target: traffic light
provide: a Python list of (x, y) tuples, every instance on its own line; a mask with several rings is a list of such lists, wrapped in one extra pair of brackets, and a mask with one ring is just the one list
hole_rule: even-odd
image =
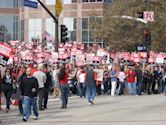
[(67, 38), (68, 32), (67, 34), (68, 30), (68, 29), (65, 25), (61, 25), (61, 42), (64, 43), (68, 40), (68, 36)]
[(147, 31), (149, 30), (144, 29), (144, 39), (145, 45), (150, 46), (151, 44), (151, 32)]

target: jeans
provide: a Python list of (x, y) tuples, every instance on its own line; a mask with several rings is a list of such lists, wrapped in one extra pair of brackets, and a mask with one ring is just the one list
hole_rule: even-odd
[(121, 95), (125, 92), (123, 92), (125, 87), (125, 82), (119, 82), (119, 86), (118, 91), (119, 89), (119, 95)]
[(40, 88), (39, 91), (39, 101), (38, 99), (39, 110), (42, 110), (43, 106), (44, 95), (45, 89), (44, 88)]
[(137, 94), (140, 95), (141, 95), (142, 89), (143, 84), (141, 80), (140, 82), (137, 83)]
[(96, 95), (96, 86), (94, 85), (87, 85), (87, 94), (88, 100), (89, 102), (93, 101)]
[(79, 83), (78, 85), (78, 89), (80, 98), (82, 98), (83, 95), (85, 98), (85, 94), (86, 88), (84, 83)]
[(39, 114), (38, 113), (37, 101), (37, 97), (31, 98), (27, 96), (24, 96), (23, 102), (24, 104), (23, 113), (23, 117), (27, 119), (28, 120), (31, 113), (31, 105), (33, 108), (33, 112), (35, 117), (38, 117)]
[(62, 103), (62, 107), (65, 108), (67, 107), (68, 101), (69, 89), (69, 85), (67, 84), (61, 84), (61, 93)]
[(109, 89), (108, 80), (104, 80), (104, 84), (103, 82), (104, 88), (104, 94), (106, 94), (107, 93)]
[(111, 91), (111, 95), (114, 96), (116, 92), (117, 82), (118, 81), (111, 81), (111, 86), (112, 84)]
[(20, 114), (23, 114), (23, 105), (22, 107), (23, 100), (21, 96), (20, 95), (18, 102), (19, 100), (19, 106), (18, 104)]
[(44, 108), (47, 108), (48, 97), (49, 93), (49, 88), (44, 88)]
[(128, 89), (129, 95), (136, 95), (136, 83), (128, 83)]
[(10, 91), (4, 90), (4, 94), (6, 101), (6, 109), (10, 110), (10, 105), (11, 101), (10, 100), (12, 96), (13, 91)]

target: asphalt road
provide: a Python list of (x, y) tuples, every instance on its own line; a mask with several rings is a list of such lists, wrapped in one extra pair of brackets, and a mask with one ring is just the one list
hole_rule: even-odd
[(144, 95), (145, 96), (116, 96), (118, 97), (104, 96), (96, 97), (95, 101), (95, 105), (89, 105), (87, 101), (87, 99), (81, 99), (77, 97), (73, 97), (69, 99), (69, 102), (68, 109), (60, 109), (61, 103), (62, 102), (58, 99), (51, 99), (49, 100), (48, 109), (44, 111), (41, 111), (40, 114), (39, 119), (35, 121), (33, 120), (33, 116), (31, 116), (27, 123), (22, 122), (22, 117), (18, 116), (18, 112), (17, 109), (13, 109), (9, 112), (11, 113), (6, 114), (5, 111), (0, 111), (0, 119), (2, 123), (0, 123), (0, 124), (5, 125), (166, 125), (166, 96), (160, 95), (152, 95), (148, 96)]

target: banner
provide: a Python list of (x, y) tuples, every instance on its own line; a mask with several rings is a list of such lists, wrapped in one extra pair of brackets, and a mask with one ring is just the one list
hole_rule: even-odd
[(96, 76), (95, 80), (98, 81), (103, 81), (103, 77), (104, 71), (103, 69), (94, 69), (95, 74), (96, 72)]
[(93, 64), (93, 57), (96, 55), (92, 53), (88, 54), (86, 54), (86, 64)]
[(12, 52), (13, 49), (9, 46), (0, 42), (0, 55), (2, 55), (8, 58), (11, 56)]

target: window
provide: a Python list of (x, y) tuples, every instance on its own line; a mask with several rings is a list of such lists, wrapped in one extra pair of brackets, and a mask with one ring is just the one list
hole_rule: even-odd
[(95, 0), (90, 0), (90, 2), (95, 2)]
[(88, 29), (88, 18), (83, 18), (82, 21), (82, 29)]
[(88, 0), (82, 0), (82, 2), (88, 2)]
[(56, 1), (57, 0), (46, 0), (46, 4), (49, 5), (55, 5)]
[(64, 26), (65, 24), (68, 29), (68, 36), (70, 41), (76, 41), (77, 37), (76, 39), (77, 33), (77, 19), (75, 18), (64, 18), (63, 22)]
[(54, 36), (55, 32), (55, 24), (53, 20), (54, 19), (49, 18), (51, 19), (46, 19), (46, 31), (53, 36)]
[(42, 20), (40, 19), (29, 19), (29, 41), (33, 40), (32, 39), (32, 38), (41, 39), (41, 36), (42, 32), (41, 34), (42, 30), (41, 32)]
[(64, 4), (78, 3), (77, 2), (77, 0), (64, 0)]
[(103, 40), (101, 39), (95, 39), (93, 36), (93, 32), (95, 32), (95, 29), (92, 27), (90, 27), (91, 23), (94, 24), (92, 23), (97, 21), (99, 24), (100, 25), (102, 25), (102, 17), (91, 17), (89, 18), (82, 18), (82, 42), (85, 43), (89, 44), (90, 43), (95, 43), (93, 42), (98, 43), (99, 43), (103, 44)]

